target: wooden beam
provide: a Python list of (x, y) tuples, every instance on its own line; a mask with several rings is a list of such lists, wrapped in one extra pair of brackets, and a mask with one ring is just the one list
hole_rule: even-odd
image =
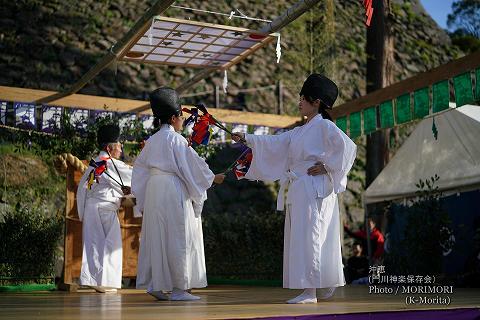
[(369, 107), (376, 106), (386, 101), (394, 99), (403, 94), (411, 92), (426, 87), (430, 86), (440, 81), (452, 78), (458, 75), (476, 68), (480, 67), (480, 51), (471, 54), (422, 73), (366, 95), (333, 108), (330, 113), (333, 119), (340, 117), (356, 112), (360, 111)]
[[(120, 112), (132, 112), (140, 107), (145, 105), (149, 106), (149, 102), (140, 100), (122, 99), (89, 95), (78, 94), (74, 94), (51, 102), (50, 105), (55, 105), (67, 108), (82, 108), (92, 110), (96, 110)], [(298, 117), (294, 117), (285, 115), (280, 115), (257, 113), (223, 109), (210, 108), (209, 112), (220, 121), (228, 123), (240, 123), (250, 125), (273, 127), (277, 127), (281, 128), (290, 126), (298, 121)], [(52, 91), (29, 89), (13, 87), (0, 86), (0, 100), (19, 102), (32, 103), (36, 100), (57, 93)], [(149, 109), (141, 113), (147, 115), (151, 114), (151, 110)]]
[[(105, 110), (119, 112), (130, 112), (130, 110), (149, 103), (146, 101), (125, 99), (79, 94), (73, 94), (50, 102), (49, 105), (56, 105), (71, 108), (80, 108), (94, 110)], [(0, 86), (0, 100), (19, 102), (34, 103), (42, 98), (55, 95), (58, 92), (51, 91), (11, 87)]]
[(217, 119), (222, 122), (229, 123), (239, 123), (249, 125), (257, 125), (270, 127), (277, 128), (282, 128), (290, 126), (298, 122), (300, 117), (294, 117), (285, 115), (267, 114), (241, 111), (224, 109), (209, 108), (209, 112)]

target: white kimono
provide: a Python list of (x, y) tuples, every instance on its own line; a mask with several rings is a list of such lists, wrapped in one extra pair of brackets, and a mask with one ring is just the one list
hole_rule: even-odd
[[(121, 288), (122, 272), (122, 238), (119, 220), (117, 214), (123, 195), (120, 185), (115, 182), (104, 172), (99, 178), (99, 182), (94, 182), (89, 190), (87, 186), (89, 174), (94, 169), (89, 166), (82, 177), (77, 190), (77, 209), (80, 220), (83, 221), (82, 235), (83, 241), (83, 253), (80, 280), (80, 285), (99, 286)], [(121, 176), (124, 186), (130, 186), (131, 180), (132, 168), (121, 161), (114, 159), (115, 164)], [(120, 183), (120, 178), (117, 173), (111, 159), (107, 163), (107, 173)], [(108, 154), (103, 150), (95, 160), (97, 162), (104, 158), (108, 158)]]
[[(277, 210), (283, 210), (286, 203), (284, 246), (283, 287), (293, 289), (338, 287), (345, 284), (342, 266), (340, 235), (340, 221), (337, 194), (346, 190), (347, 175), (353, 164), (356, 154), (356, 145), (332, 122), (317, 115), (306, 124), (276, 136), (259, 136), (247, 134), (246, 140), (253, 150), (253, 161), (245, 178), (252, 180), (274, 181), (279, 180), (281, 186), (277, 201)], [(307, 169), (317, 162), (323, 163), (329, 175), (307, 176)], [(288, 189), (285, 202), (285, 191)]]
[(173, 126), (164, 124), (158, 132), (148, 139), (144, 148), (136, 160), (133, 168), (132, 185), (132, 191), (137, 199), (136, 212), (143, 212), (143, 218), (138, 262), (137, 279), (137, 288), (143, 288), (149, 291), (171, 290), (175, 287), (183, 290), (207, 286), (201, 215), (200, 214), (206, 197), (206, 191), (213, 183), (214, 175), (206, 163), (188, 144), (187, 140), (182, 136), (174, 131)]

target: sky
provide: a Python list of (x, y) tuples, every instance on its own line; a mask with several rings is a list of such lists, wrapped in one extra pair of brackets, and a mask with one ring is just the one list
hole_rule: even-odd
[(430, 15), (443, 29), (447, 29), (447, 16), (451, 11), (451, 7), (454, 0), (421, 0), (422, 4), (426, 10)]

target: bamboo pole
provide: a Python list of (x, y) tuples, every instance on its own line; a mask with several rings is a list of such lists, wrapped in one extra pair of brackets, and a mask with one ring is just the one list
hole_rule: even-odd
[(34, 101), (35, 104), (45, 104), (73, 94), (77, 92), (91, 80), (112, 63), (120, 56), (122, 56), (126, 48), (130, 45), (135, 36), (142, 32), (145, 32), (149, 26), (150, 21), (157, 15), (162, 13), (169, 8), (171, 4), (175, 2), (174, 0), (158, 0), (135, 24), (122, 39), (112, 46), (105, 56), (104, 56), (86, 73), (79, 80), (66, 90)]

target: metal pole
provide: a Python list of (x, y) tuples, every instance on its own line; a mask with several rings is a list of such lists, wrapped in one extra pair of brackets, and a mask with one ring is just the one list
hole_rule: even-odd
[(112, 46), (105, 56), (99, 61), (75, 83), (68, 89), (64, 91), (34, 101), (35, 104), (45, 104), (59, 99), (77, 92), (98, 74), (112, 63), (121, 55), (128, 45), (130, 45), (134, 37), (140, 32), (145, 32), (150, 22), (153, 18), (155, 16), (162, 13), (169, 8), (171, 4), (175, 2), (175, 0), (158, 0), (135, 24), (122, 39)]

